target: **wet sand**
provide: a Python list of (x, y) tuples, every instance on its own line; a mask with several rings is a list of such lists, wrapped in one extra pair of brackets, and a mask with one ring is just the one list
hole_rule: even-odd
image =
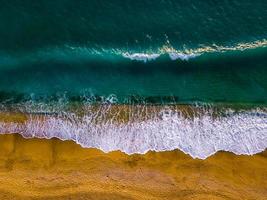
[(180, 151), (162, 152), (150, 152), (144, 155), (129, 155), (119, 152), (104, 153), (95, 149), (85, 149), (70, 141), (61, 141), (57, 139), (25, 139), (18, 135), (0, 135), (0, 199), (98, 199), (102, 200), (139, 199), (249, 199), (267, 199), (267, 151), (253, 156), (239, 156), (226, 152), (219, 152), (205, 160), (194, 159)]

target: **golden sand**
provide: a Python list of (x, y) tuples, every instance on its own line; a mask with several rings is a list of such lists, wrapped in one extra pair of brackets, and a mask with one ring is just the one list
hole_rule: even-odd
[(144, 155), (134, 155), (130, 156), (120, 152), (114, 152), (106, 154), (96, 149), (85, 149), (70, 141), (61, 141), (57, 139), (25, 139), (16, 134), (12, 135), (0, 135), (0, 199), (87, 199), (114, 200), (127, 199), (134, 200), (145, 199), (149, 200), (160, 199), (221, 199), (267, 199), (267, 152), (252, 156), (238, 156), (231, 153), (221, 152), (205, 160), (193, 159), (189, 156), (179, 151), (163, 152), (159, 153), (151, 152)]

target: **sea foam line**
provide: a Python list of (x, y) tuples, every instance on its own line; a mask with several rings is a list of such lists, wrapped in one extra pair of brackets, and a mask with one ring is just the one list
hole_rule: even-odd
[(155, 151), (166, 151), (179, 149), (195, 158), (205, 159), (220, 150), (232, 152), (239, 155), (240, 154), (252, 155), (260, 152), (266, 149), (267, 145), (267, 114), (265, 113), (251, 111), (245, 112), (228, 114), (226, 117), (221, 117), (215, 118), (208, 114), (197, 116), (193, 118), (184, 117), (177, 112), (171, 112), (164, 110), (162, 116), (140, 121), (131, 121), (123, 123), (115, 123), (112, 119), (103, 121), (97, 124), (94, 120), (95, 114), (93, 113), (80, 117), (74, 114), (70, 114), (59, 116), (47, 116), (41, 119), (35, 116), (30, 116), (28, 120), (23, 123), (7, 122), (0, 122), (0, 133), (18, 133), (27, 138), (35, 137), (42, 138), (50, 138), (55, 137), (64, 140), (72, 140), (84, 147), (91, 148), (98, 148), (105, 152), (119, 150), (128, 154), (138, 153), (143, 154), (150, 150)]
[(201, 55), (202, 54), (198, 54), (190, 53), (192, 54), (177, 53), (169, 53), (169, 58), (170, 56), (171, 60), (175, 60), (179, 59), (184, 61), (188, 61), (190, 59), (195, 58)]
[(122, 56), (126, 58), (129, 58), (131, 60), (141, 61), (145, 62), (149, 61), (154, 60), (160, 56), (160, 54), (151, 54), (139, 53), (135, 53), (131, 54), (127, 52), (126, 53), (122, 53)]
[(208, 53), (221, 52), (221, 53), (229, 51), (245, 51), (245, 50), (258, 48), (265, 47), (267, 46), (267, 39), (262, 39), (264, 40), (257, 40), (252, 42), (238, 43), (236, 45), (232, 46), (221, 46), (214, 44), (209, 46), (205, 46), (191, 49), (189, 48), (184, 48), (180, 50), (175, 49), (170, 43), (171, 42), (167, 41), (167, 44), (163, 46), (154, 52), (150, 53), (142, 53), (134, 52), (136, 53), (123, 52), (119, 50), (115, 50), (124, 57), (133, 60), (146, 62), (148, 61), (152, 61), (165, 54), (168, 54), (171, 60), (178, 60), (187, 61), (191, 59), (195, 58), (205, 53)]
[(74, 46), (66, 44), (62, 46), (56, 47), (51, 46), (43, 49), (35, 50), (19, 55), (0, 55), (0, 58), (3, 60), (1, 64), (8, 67), (15, 66), (22, 64), (27, 64), (37, 62), (51, 60), (67, 61), (72, 62), (89, 61), (97, 59), (112, 60), (116, 60), (116, 57), (123, 57), (132, 60), (140, 61), (145, 62), (152, 61), (158, 58), (162, 55), (168, 55), (171, 60), (179, 60), (187, 61), (195, 58), (203, 54), (208, 53), (220, 52), (235, 51), (244, 51), (250, 49), (262, 48), (267, 46), (267, 39), (244, 43), (238, 43), (232, 46), (221, 46), (214, 44), (208, 46), (204, 46), (193, 48), (188, 48), (184, 47), (180, 49), (176, 49), (171, 45), (169, 41), (164, 45), (153, 50), (145, 50), (141, 52), (132, 51), (131, 49), (119, 48), (114, 48), (100, 47), (96, 48), (85, 46)]
[[(123, 57), (128, 58), (131, 60), (142, 61), (146, 63), (146, 62), (156, 60), (162, 54), (157, 54), (139, 53), (135, 53), (131, 54), (127, 52), (128, 53), (122, 53)], [(176, 60), (181, 59), (179, 60), (187, 61), (192, 58), (194, 58), (201, 55), (202, 54), (196, 54), (190, 53), (192, 54), (178, 53), (173, 52), (168, 54), (171, 60)]]

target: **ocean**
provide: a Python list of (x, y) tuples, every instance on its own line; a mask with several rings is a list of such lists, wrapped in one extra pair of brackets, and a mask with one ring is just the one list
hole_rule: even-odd
[(190, 0), (186, 1), (176, 0), (109, 1), (105, 0), (76, 1), (66, 0), (13, 1), (1, 0), (0, 17), (0, 107), (1, 114), (0, 133), (20, 133), (25, 137), (58, 138), (65, 140), (73, 140), (84, 147), (94, 147), (106, 151), (120, 150), (129, 153), (144, 153), (150, 150), (161, 151), (179, 149), (197, 158), (205, 158), (220, 150), (230, 151), (239, 154), (253, 154), (263, 151), (267, 146), (267, 2), (263, 0), (224, 0), (220, 1), (210, 0)]

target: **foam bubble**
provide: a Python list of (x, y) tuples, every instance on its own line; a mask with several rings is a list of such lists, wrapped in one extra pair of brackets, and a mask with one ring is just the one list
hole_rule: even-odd
[[(198, 114), (192, 118), (188, 118), (175, 111), (164, 110), (155, 117), (149, 119), (143, 120), (130, 121), (121, 123), (115, 122), (113, 118), (105, 119), (106, 115), (102, 108), (97, 111), (81, 116), (70, 113), (58, 116), (48, 116), (39, 118), (33, 115), (24, 123), (4, 122), (0, 122), (0, 133), (19, 133), (26, 137), (50, 138), (56, 137), (62, 140), (72, 140), (84, 147), (89, 147), (101, 149), (105, 152), (120, 150), (128, 154), (138, 153), (143, 154), (150, 150), (157, 151), (163, 151), (179, 149), (195, 158), (205, 159), (220, 150), (232, 152), (236, 154), (245, 154), (250, 155), (258, 153), (264, 150), (267, 146), (267, 115), (265, 111), (250, 111), (235, 113), (230, 112), (226, 116), (214, 117), (208, 113)], [(95, 120), (95, 116), (101, 116), (102, 121)]]
[(122, 57), (128, 58), (132, 60), (147, 62), (148, 61), (154, 60), (160, 56), (160, 54), (155, 54), (157, 53), (152, 54), (138, 53), (132, 53), (134, 54), (126, 53), (121, 54), (124, 56)]
[(180, 59), (184, 61), (188, 61), (190, 59), (200, 56), (200, 54), (196, 54), (192, 53), (188, 54), (183, 53), (179, 53), (171, 52), (173, 53), (169, 53), (169, 58), (170, 56), (171, 60), (175, 60)]

